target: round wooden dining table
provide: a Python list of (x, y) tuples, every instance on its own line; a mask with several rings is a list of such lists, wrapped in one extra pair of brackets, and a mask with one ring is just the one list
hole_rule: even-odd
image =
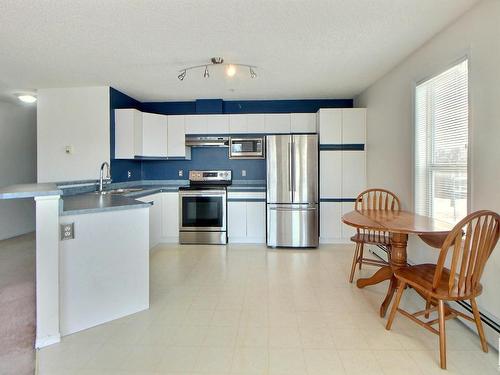
[(380, 316), (384, 317), (389, 306), (397, 286), (397, 282), (394, 276), (393, 271), (399, 268), (407, 266), (407, 245), (408, 235), (412, 234), (420, 236), (426, 243), (434, 247), (440, 247), (439, 245), (453, 228), (452, 224), (428, 217), (405, 211), (363, 210), (357, 210), (346, 213), (342, 217), (342, 221), (348, 225), (360, 229), (390, 232), (390, 237), (391, 245), (389, 261), (389, 265), (382, 267), (369, 278), (361, 278), (357, 280), (357, 286), (361, 288), (379, 283), (386, 280), (390, 280), (389, 287), (385, 298), (380, 308)]

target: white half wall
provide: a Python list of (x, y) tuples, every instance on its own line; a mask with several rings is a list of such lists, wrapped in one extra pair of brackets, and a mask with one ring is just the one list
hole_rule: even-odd
[[(37, 120), (38, 150), (38, 161), (37, 165), (38, 177), (38, 182), (51, 182), (99, 179), (99, 168), (102, 162), (110, 160), (110, 124), (109, 87), (82, 87), (80, 88), (65, 88), (43, 89), (38, 90)], [(70, 153), (66, 153), (66, 147), (70, 148)]]
[[(481, 2), (436, 36), (356, 98), (356, 106), (367, 108), (367, 147), (368, 151), (367, 170), (369, 187), (384, 187), (395, 192), (401, 198), (405, 209), (413, 210), (413, 96), (415, 83), (442, 71), (465, 55), (469, 55), (470, 136), (471, 190), (471, 210), (488, 209), (500, 212), (500, 30), (500, 1), (489, 0)], [(497, 294), (500, 283), (500, 246), (496, 247), (488, 263), (482, 280), (484, 291), (478, 302), (482, 312), (489, 314), (500, 323), (500, 299)], [(409, 260), (415, 262), (436, 261), (437, 251), (426, 246), (418, 239), (411, 239), (409, 247)]]
[[(31, 183), (36, 181), (36, 110), (34, 105), (19, 105), (11, 103), (0, 102), (0, 187), (21, 183)], [(35, 202), (31, 199), (0, 200), (0, 240), (35, 231)]]

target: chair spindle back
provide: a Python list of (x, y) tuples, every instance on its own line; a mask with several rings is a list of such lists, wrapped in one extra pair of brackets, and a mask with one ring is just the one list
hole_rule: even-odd
[[(400, 211), (401, 207), (399, 199), (393, 192), (380, 188), (373, 188), (361, 192), (356, 199), (355, 204), (355, 211), (371, 210), (392, 211), (396, 212)], [(363, 229), (358, 229), (358, 233), (369, 235), (371, 239), (379, 240), (389, 235), (389, 232)]]
[(487, 261), (498, 241), (500, 232), (500, 215), (492, 211), (482, 210), (471, 214), (467, 216), (459, 222), (447, 236), (442, 246), (433, 281), (433, 288), (437, 288), (441, 279), (444, 266), (448, 253), (452, 249), (451, 263), (450, 268), (450, 276), (448, 282), (448, 290), (450, 294), (456, 288), (458, 295), (469, 295), (475, 291), (479, 283)]

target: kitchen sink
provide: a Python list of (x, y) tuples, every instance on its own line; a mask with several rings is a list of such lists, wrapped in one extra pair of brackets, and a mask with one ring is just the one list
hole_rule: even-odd
[(142, 191), (144, 189), (142, 188), (118, 188), (120, 189), (105, 190), (101, 192), (97, 191), (96, 194), (104, 194), (102, 195), (111, 194), (117, 194), (117, 195), (121, 194), (125, 194)]

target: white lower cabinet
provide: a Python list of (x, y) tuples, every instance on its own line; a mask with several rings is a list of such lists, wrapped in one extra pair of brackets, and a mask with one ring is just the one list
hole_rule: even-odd
[(143, 202), (153, 203), (149, 210), (149, 225), (150, 249), (154, 247), (159, 244), (162, 236), (162, 220), (163, 204), (162, 194), (158, 193), (136, 199)]
[(178, 212), (179, 208), (179, 200), (177, 192), (166, 192), (162, 193), (158, 193), (136, 199), (143, 202), (152, 202), (153, 204), (150, 208), (149, 214), (150, 236), (150, 249), (151, 249), (160, 243), (170, 242), (178, 242), (179, 233), (179, 216)]
[(177, 243), (179, 238), (179, 196), (178, 192), (166, 192), (162, 193), (163, 197), (162, 232), (162, 242), (173, 242)]
[(349, 243), (352, 236), (356, 233), (356, 229), (342, 222), (342, 216), (346, 213), (354, 210), (354, 202), (320, 202), (320, 239), (321, 243)]
[(247, 215), (247, 202), (238, 201), (236, 202), (228, 202), (227, 223), (228, 236), (230, 242), (241, 242), (246, 236), (247, 230), (246, 226), (247, 222), (246, 213)]
[[(347, 241), (349, 241), (351, 237), (355, 234), (356, 234), (356, 228), (353, 227), (348, 225), (341, 222), (341, 226), (342, 238)], [(354, 210), (354, 207), (355, 203), (353, 202), (342, 202), (342, 210), (341, 215), (343, 215), (349, 212)]]
[(253, 202), (249, 201), (247, 204), (247, 211), (246, 215), (247, 221), (247, 237), (251, 242), (258, 243), (264, 243), (266, 239), (266, 202)]
[(266, 209), (265, 202), (255, 201), (228, 201), (228, 212), (227, 216), (228, 222), (228, 237), (230, 243), (265, 243), (266, 238)]
[(338, 202), (320, 202), (320, 241), (323, 243), (333, 243), (342, 242), (342, 225), (341, 221), (342, 211), (342, 203)]

